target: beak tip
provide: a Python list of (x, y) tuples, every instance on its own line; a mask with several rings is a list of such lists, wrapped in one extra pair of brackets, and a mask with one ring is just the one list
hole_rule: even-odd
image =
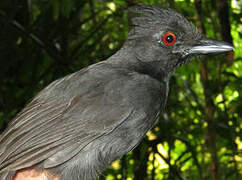
[(233, 45), (229, 43), (223, 41), (219, 41), (210, 39), (203, 39), (205, 40), (201, 40), (200, 44), (195, 46), (191, 49), (192, 53), (197, 54), (217, 54), (224, 53), (232, 51), (236, 50), (235, 49)]
[(226, 44), (224, 45), (218, 45), (218, 49), (219, 48), (229, 51), (234, 51), (235, 49), (233, 45), (231, 44)]

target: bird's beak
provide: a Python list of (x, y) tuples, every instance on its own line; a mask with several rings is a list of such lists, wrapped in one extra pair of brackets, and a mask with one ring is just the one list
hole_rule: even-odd
[(189, 54), (191, 55), (210, 54), (217, 54), (226, 52), (231, 51), (235, 50), (234, 49), (233, 45), (230, 44), (226, 42), (222, 41), (215, 40), (211, 39), (201, 39), (198, 44), (193, 45), (190, 49)]
[(202, 39), (198, 42), (196, 44), (190, 45), (181, 46), (176, 49), (173, 50), (173, 53), (178, 53), (182, 55), (182, 57), (192, 56), (195, 55), (214, 54), (218, 54), (230, 51), (233, 51), (234, 49), (233, 45), (223, 41), (216, 40), (204, 38), (205, 39)]

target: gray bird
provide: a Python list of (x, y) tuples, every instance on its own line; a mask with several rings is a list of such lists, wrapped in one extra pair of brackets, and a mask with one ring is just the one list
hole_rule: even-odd
[(169, 86), (169, 79), (176, 68), (185, 63), (194, 55), (221, 53), (233, 50), (233, 46), (225, 42), (208, 39), (201, 35), (197, 29), (180, 14), (170, 9), (149, 5), (142, 5), (131, 8), (131, 11), (140, 15), (132, 19), (132, 29), (127, 40), (121, 49), (112, 56), (106, 60), (92, 65), (79, 71), (66, 76), (53, 82), (41, 91), (9, 124), (7, 128), (0, 137), (0, 180), (10, 180), (16, 171), (29, 167), (33, 167), (39, 170), (48, 170), (51, 174), (59, 176), (60, 180), (89, 180), (94, 179), (110, 165), (110, 163), (132, 150), (139, 144), (146, 133), (152, 127), (166, 103)]

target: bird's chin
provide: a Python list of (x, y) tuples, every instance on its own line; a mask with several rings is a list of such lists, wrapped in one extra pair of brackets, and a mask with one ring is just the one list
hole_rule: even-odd
[(176, 68), (188, 63), (191, 62), (192, 58), (193, 60), (193, 56), (181, 56), (178, 60), (176, 66)]

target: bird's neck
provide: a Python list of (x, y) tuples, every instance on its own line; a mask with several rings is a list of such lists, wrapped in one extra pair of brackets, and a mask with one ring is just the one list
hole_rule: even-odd
[(138, 54), (135, 48), (130, 48), (130, 46), (125, 45), (116, 53), (107, 60), (107, 61), (112, 62), (112, 64), (122, 68), (129, 69), (132, 71), (135, 71), (141, 74), (146, 74), (159, 81), (168, 82), (172, 73), (172, 72), (167, 71), (167, 69), (163, 69), (162, 66), (162, 62), (155, 59), (156, 58), (152, 59), (146, 60), (148, 59), (143, 59), (143, 57)]

